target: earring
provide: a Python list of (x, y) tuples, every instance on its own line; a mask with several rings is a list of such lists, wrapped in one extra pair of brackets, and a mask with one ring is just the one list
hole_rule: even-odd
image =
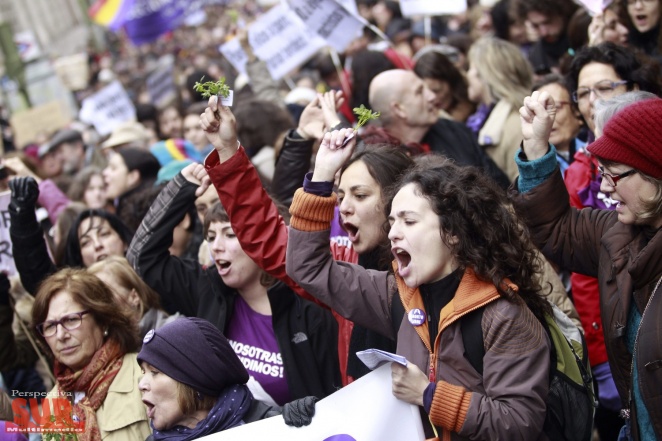
[(104, 337), (107, 337), (108, 335), (108, 330), (106, 329), (103, 334)]
[(195, 395), (198, 400), (202, 400), (203, 398), (201, 393), (196, 391), (195, 394)]

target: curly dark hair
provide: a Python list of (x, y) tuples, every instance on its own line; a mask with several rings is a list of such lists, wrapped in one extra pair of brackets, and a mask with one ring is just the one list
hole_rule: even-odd
[[(543, 289), (537, 276), (542, 272), (542, 263), (523, 223), (519, 221), (504, 191), (477, 168), (468, 166), (461, 167), (442, 157), (431, 158), (427, 157), (409, 171), (389, 191), (392, 197), (403, 187), (412, 183), (417, 186), (417, 193), (428, 200), (440, 220), (442, 240), (449, 248), (460, 268), (473, 270), (479, 279), (494, 285), (501, 296), (515, 303), (523, 300), (537, 318), (543, 320), (545, 312), (551, 314), (551, 306), (543, 295)], [(454, 244), (448, 243), (446, 239), (453, 236), (458, 239)], [(517, 284), (518, 290), (511, 289), (507, 281)], [(392, 202), (386, 205), (386, 214), (390, 213)]]

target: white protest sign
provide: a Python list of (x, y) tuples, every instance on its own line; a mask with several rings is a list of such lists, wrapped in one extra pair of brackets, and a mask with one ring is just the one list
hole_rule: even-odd
[(10, 216), (8, 211), (8, 207), (11, 197), (11, 191), (6, 191), (1, 193), (0, 194), (0, 212), (1, 216), (0, 223), (0, 272), (5, 272), (8, 276), (12, 276), (16, 274), (16, 269), (13, 257), (12, 245), (9, 232), (10, 222)]
[(612, 0), (576, 0), (576, 4), (577, 3), (587, 9), (587, 10), (591, 16), (599, 15), (603, 13), (606, 8), (612, 3)]
[(165, 55), (160, 58), (155, 67), (146, 79), (147, 90), (149, 94), (151, 101), (158, 109), (162, 109), (172, 102), (177, 99), (177, 88), (174, 79), (174, 56), (170, 55)]
[(103, 136), (110, 134), (117, 126), (124, 122), (135, 120), (136, 116), (135, 108), (128, 95), (119, 81), (114, 81), (91, 96), (83, 100), (79, 114), (79, 117), (82, 121), (93, 125), (99, 134)]
[(296, 441), (378, 441), (388, 440), (409, 441), (423, 441), (425, 438), (418, 408), (395, 398), (392, 393), (390, 364), (386, 364), (317, 403), (315, 415), (310, 426), (299, 428), (288, 427), (280, 416), (258, 421), (199, 439), (206, 441), (239, 441), (265, 439)]
[(432, 16), (449, 14), (449, 15), (462, 13), (467, 10), (467, 0), (400, 0), (400, 6), (403, 16), (408, 17), (416, 15), (428, 15)]
[(359, 16), (358, 8), (356, 4), (356, 0), (335, 0), (351, 13), (357, 16)]
[(232, 65), (238, 72), (242, 74), (246, 74), (246, 65), (248, 58), (239, 41), (239, 38), (233, 38), (233, 39), (224, 44), (220, 46), (219, 50), (223, 55)]
[(305, 62), (327, 43), (311, 29), (307, 27), (296, 14), (285, 5), (281, 4), (272, 8), (251, 26), (248, 31), (249, 41), (256, 56), (266, 62), (268, 68), (273, 79), (279, 79)]
[(361, 31), (366, 24), (363, 19), (351, 14), (343, 5), (335, 0), (289, 0), (292, 10), (298, 15), (308, 28), (313, 30), (338, 52), (343, 52), (352, 41), (359, 36)]

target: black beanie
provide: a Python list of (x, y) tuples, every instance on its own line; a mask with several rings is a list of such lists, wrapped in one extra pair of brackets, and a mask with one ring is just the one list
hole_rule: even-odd
[(249, 377), (248, 373), (227, 340), (218, 329), (205, 319), (191, 317), (177, 319), (156, 330), (150, 330), (143, 339), (143, 346), (137, 357), (138, 363), (147, 362), (163, 373), (205, 395), (216, 397), (228, 386), (247, 383)]

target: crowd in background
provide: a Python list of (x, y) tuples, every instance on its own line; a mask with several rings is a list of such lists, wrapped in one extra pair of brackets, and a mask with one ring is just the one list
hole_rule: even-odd
[[(337, 59), (326, 48), (278, 82), (250, 48), (246, 28), (270, 8), (264, 2), (249, 0), (207, 7), (203, 24), (180, 27), (152, 43), (135, 46), (121, 33), (106, 35), (107, 50), (90, 50), (88, 88), (74, 92), (77, 104), (118, 79), (135, 105), (136, 119), (119, 125), (106, 137), (79, 120), (17, 146), (8, 115), (0, 115), (4, 149), (0, 171), (0, 189), (12, 193), (6, 214), (16, 275), (0, 274), (0, 368), (3, 391), (68, 392), (75, 417), (87, 427), (79, 440), (192, 439), (278, 414), (294, 427), (310, 423), (316, 402), (370, 372), (354, 353), (374, 347), (407, 355), (413, 367), (393, 372), (394, 396), (422, 407), (433, 437), (448, 432), (450, 439), (551, 439), (545, 421), (550, 342), (539, 322), (557, 306), (584, 334), (595, 396), (593, 439), (662, 440), (660, 305), (662, 201), (662, 105), (662, 0), (614, 0), (595, 16), (572, 0), (469, 1), (467, 12), (452, 16), (406, 18), (394, 0), (355, 0), (359, 14), (370, 23)], [(452, 298), (459, 317), (479, 307), (479, 331), (485, 347), (479, 373), (463, 354), (463, 332), (447, 310)], [(175, 98), (159, 105), (151, 97), (145, 80), (164, 56), (174, 57)], [(235, 95), (230, 110), (194, 91), (195, 81), (224, 77)], [(341, 141), (358, 120), (352, 109), (362, 104), (381, 114), (342, 149)], [(236, 37), (248, 56), (245, 74), (239, 74), (218, 49)], [(406, 317), (411, 310), (427, 311), (428, 334)], [(2, 425), (14, 421), (10, 406), (1, 395)]]

